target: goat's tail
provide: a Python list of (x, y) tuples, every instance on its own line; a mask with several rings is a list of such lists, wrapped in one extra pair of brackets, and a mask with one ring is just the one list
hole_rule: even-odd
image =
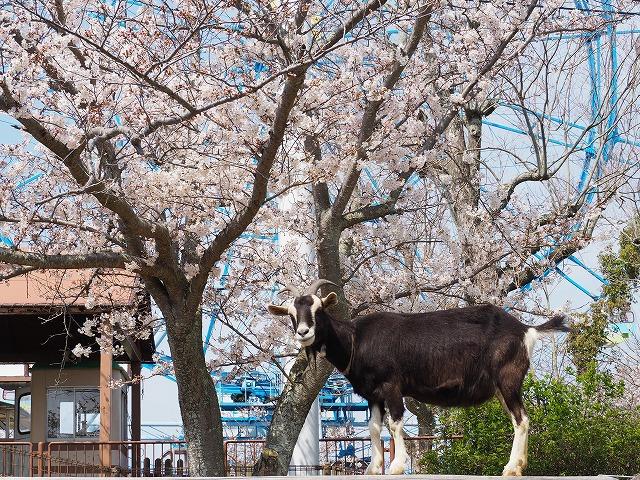
[(570, 332), (570, 327), (566, 324), (568, 317), (564, 314), (556, 314), (548, 321), (540, 325), (534, 326), (535, 330), (540, 333), (549, 333), (555, 331)]

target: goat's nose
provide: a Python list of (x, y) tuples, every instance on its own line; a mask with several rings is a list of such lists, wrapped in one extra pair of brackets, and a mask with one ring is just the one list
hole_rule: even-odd
[(303, 337), (309, 332), (309, 328), (307, 327), (301, 327), (297, 329), (297, 334), (302, 337)]

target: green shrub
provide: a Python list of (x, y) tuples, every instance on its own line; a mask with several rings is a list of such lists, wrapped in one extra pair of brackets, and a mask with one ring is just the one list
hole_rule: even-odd
[[(621, 407), (618, 403), (623, 393), (623, 386), (611, 380), (609, 375), (597, 372), (592, 368), (580, 377), (575, 384), (549, 378), (539, 379), (527, 378), (523, 390), (530, 423), (528, 475), (588, 475), (603, 474), (632, 475), (640, 472), (640, 410)], [(464, 439), (443, 444), (422, 457), (421, 465), (423, 473), (494, 475), (500, 475), (509, 457), (513, 435), (511, 422), (496, 399), (474, 408), (444, 410), (439, 417), (438, 433), (444, 436), (459, 433), (464, 435)]]

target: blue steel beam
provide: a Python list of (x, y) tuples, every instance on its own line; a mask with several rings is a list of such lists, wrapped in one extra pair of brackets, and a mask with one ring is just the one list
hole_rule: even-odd
[[(609, 158), (610, 150), (620, 139), (615, 126), (617, 119), (617, 75), (618, 71), (615, 29), (610, 26), (606, 32), (609, 37), (610, 53), (613, 71), (610, 88), (611, 92), (609, 103), (610, 110), (607, 119), (608, 131), (613, 129), (614, 133), (612, 138), (606, 137), (602, 149), (602, 164), (607, 165)], [(602, 57), (600, 34), (588, 38), (586, 42), (591, 88), (591, 104), (592, 122), (597, 124), (601, 105), (602, 66), (600, 61)], [(593, 146), (595, 142), (595, 132), (593, 128), (588, 133), (589, 139), (577, 194), (582, 194), (585, 188), (591, 164), (595, 157), (595, 150)], [(599, 296), (593, 294), (557, 267), (555, 271), (594, 300), (598, 300)], [(596, 273), (573, 256), (572, 261), (586, 270), (604, 283), (606, 279)], [(575, 0), (576, 7), (581, 10), (590, 11), (588, 0)], [(604, 15), (610, 15), (612, 10), (609, 0), (602, 0)], [(592, 187), (587, 195), (586, 200), (588, 204), (592, 202), (596, 192)], [(532, 285), (528, 284), (522, 287), (522, 291), (530, 289)], [(601, 174), (599, 163), (596, 170), (596, 177)], [(549, 268), (542, 277), (548, 276)], [(576, 231), (578, 224), (571, 230)], [(596, 46), (594, 53), (593, 42)], [(545, 257), (552, 253), (548, 252)]]
[[(482, 124), (519, 134), (528, 135), (528, 132), (519, 128), (487, 120), (483, 120)], [(580, 145), (570, 144), (563, 141), (557, 140), (550, 138), (546, 138), (546, 141), (549, 143), (562, 146), (569, 148), (575, 148), (576, 151), (580, 151), (589, 148), (588, 145)], [(539, 134), (537, 138), (542, 138)]]
[(595, 301), (599, 299), (600, 295), (593, 294), (580, 284), (568, 275), (558, 267), (555, 267), (554, 269), (556, 273), (557, 273), (566, 280), (577, 288)]
[(605, 285), (609, 285), (609, 281), (605, 278), (586, 265), (573, 255), (571, 255), (567, 258), (571, 261), (582, 268), (593, 276)]
[[(543, 118), (558, 124), (581, 130), (585, 130), (589, 127), (578, 123), (567, 121), (561, 118), (531, 110), (529, 112), (539, 118)], [(622, 143), (640, 147), (640, 141), (631, 140), (619, 134), (615, 128), (615, 143)], [(518, 111), (524, 111), (521, 106), (505, 102), (498, 101), (498, 105)], [(515, 127), (496, 123), (494, 126), (505, 129), (509, 128), (512, 132), (526, 134), (525, 130), (518, 129)], [(570, 147), (570, 144), (564, 144)]]

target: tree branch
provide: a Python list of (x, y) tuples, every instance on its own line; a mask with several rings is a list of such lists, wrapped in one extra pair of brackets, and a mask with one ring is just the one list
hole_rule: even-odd
[(39, 269), (73, 269), (96, 268), (116, 268), (125, 269), (125, 263), (132, 262), (134, 258), (124, 253), (110, 252), (97, 252), (82, 254), (54, 254), (50, 255), (21, 251), (0, 247), (0, 262), (9, 264), (32, 267)]
[[(380, 99), (368, 101), (364, 113), (356, 147), (357, 151), (356, 158), (350, 168), (348, 175), (337, 196), (331, 208), (332, 216), (336, 218), (343, 214), (357, 184), (361, 171), (359, 164), (368, 157), (365, 145), (370, 139), (377, 125), (377, 114), (384, 100)], [(383, 83), (383, 89), (392, 90), (400, 78), (402, 73), (414, 54), (423, 36), (430, 17), (431, 6), (422, 7), (414, 24), (411, 35), (405, 45), (406, 59), (402, 60), (396, 59), (389, 73)]]
[[(307, 71), (311, 63), (307, 63), (292, 70), (287, 76), (271, 127), (269, 138), (262, 150), (254, 174), (254, 180), (250, 198), (245, 208), (236, 215), (222, 230), (216, 237), (213, 242), (205, 251), (199, 263), (199, 271), (192, 280), (189, 298), (189, 308), (196, 309), (208, 280), (210, 270), (220, 258), (223, 253), (242, 233), (251, 222), (266, 198), (267, 187), (271, 169), (278, 151), (283, 141), (289, 116), (304, 82)], [(373, 0), (359, 10), (339, 28), (337, 28), (329, 39), (320, 49), (319, 57), (330, 50), (354, 27), (365, 17), (385, 4), (387, 0)]]
[(300, 69), (299, 71), (288, 76), (272, 123), (269, 139), (263, 149), (254, 173), (254, 180), (250, 198), (245, 208), (236, 215), (216, 236), (213, 242), (205, 251), (199, 263), (199, 271), (192, 281), (190, 300), (191, 307), (196, 308), (199, 303), (211, 269), (220, 258), (222, 254), (244, 231), (254, 218), (266, 198), (267, 186), (271, 169), (276, 157), (277, 152), (283, 140), (289, 116), (299, 92), (304, 82), (306, 69)]
[(49, 19), (43, 16), (34, 9), (32, 10), (23, 3), (20, 4), (22, 8), (55, 30), (60, 31), (77, 38), (105, 56), (112, 61), (122, 66), (133, 75), (155, 89), (163, 93), (187, 110), (191, 112), (197, 109), (178, 94), (168, 87), (154, 80), (144, 73), (140, 71), (128, 62), (115, 55), (98, 43), (71, 30), (62, 24)]
[(373, 205), (371, 204), (350, 212), (345, 213), (341, 225), (342, 230), (348, 229), (355, 225), (380, 218), (390, 215), (403, 213), (403, 210), (398, 210), (396, 207), (397, 202), (409, 179), (416, 169), (411, 169), (402, 173), (397, 177), (403, 181), (403, 185), (397, 188), (390, 193), (389, 197), (385, 202)]
[[(92, 195), (102, 206), (116, 214), (123, 221), (130, 233), (155, 239), (159, 253), (166, 254), (166, 260), (172, 259), (171, 239), (168, 230), (162, 225), (150, 222), (139, 216), (125, 198), (115, 193), (110, 192), (109, 188), (103, 180), (94, 178), (89, 172), (80, 157), (85, 145), (81, 144), (74, 148), (70, 148), (46, 129), (38, 119), (26, 113), (13, 113), (13, 117), (22, 124), (26, 131), (37, 141), (57, 156), (64, 164), (78, 185), (84, 188), (87, 193)], [(14, 110), (20, 112), (19, 105), (13, 98), (5, 82), (1, 81), (0, 86), (2, 90), (2, 96), (0, 96), (0, 109), (6, 111)]]

